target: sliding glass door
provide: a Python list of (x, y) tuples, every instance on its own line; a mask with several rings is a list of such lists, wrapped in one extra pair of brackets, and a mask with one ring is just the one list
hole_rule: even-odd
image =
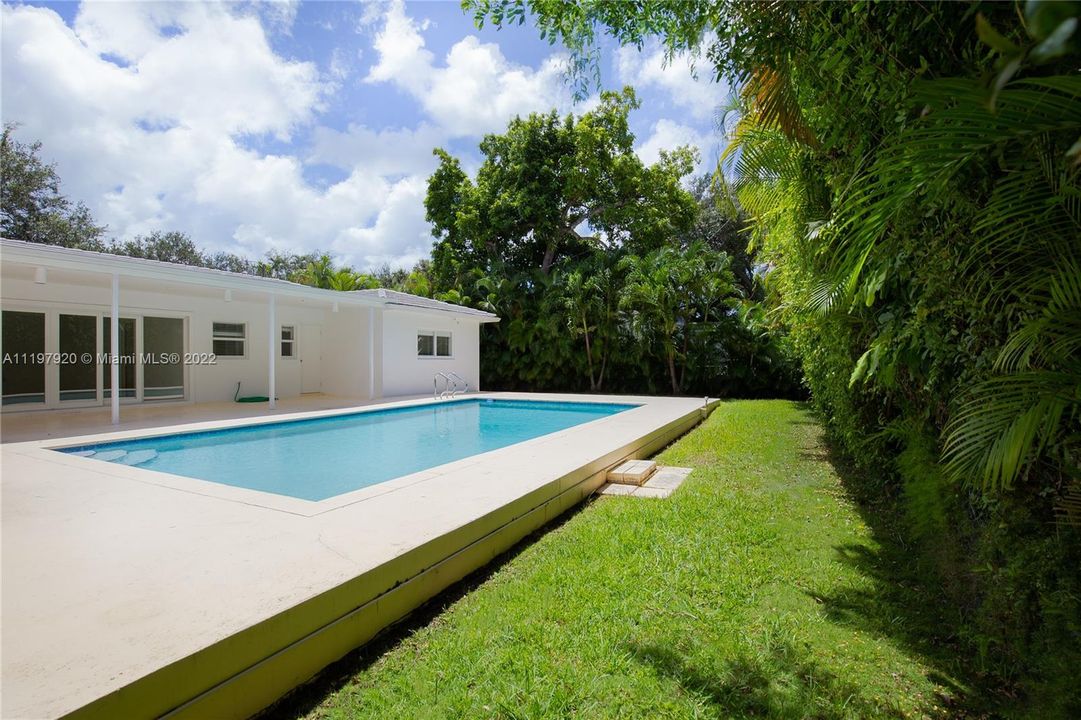
[(96, 403), (98, 399), (97, 381), (98, 377), (97, 365), (98, 345), (96, 315), (78, 315), (61, 313), (58, 318), (59, 376), (59, 399), (61, 403)]
[[(111, 318), (104, 314), (79, 312), (80, 308), (39, 310), (3, 310), (0, 318), (2, 405), (26, 409), (91, 406), (110, 403), (111, 397)], [(184, 399), (187, 395), (188, 372), (183, 361), (186, 347), (186, 321), (183, 317), (139, 316), (119, 318), (119, 398), (125, 403)]]
[(2, 364), (0, 371), (2, 375), (2, 402), (3, 406), (16, 405), (44, 405), (46, 401), (46, 385), (45, 381), (46, 367), (46, 318), (44, 313), (12, 311), (4, 310), (0, 316)]
[(182, 319), (145, 316), (143, 320), (143, 400), (184, 398), (184, 368), (182, 361), (184, 350), (184, 324)]

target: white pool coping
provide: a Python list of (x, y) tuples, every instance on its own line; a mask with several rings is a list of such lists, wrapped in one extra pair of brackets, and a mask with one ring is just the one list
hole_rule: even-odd
[(53, 448), (426, 404), (433, 400), (404, 400), (372, 405), (5, 444), (0, 447), (0, 501), (2, 517), (2, 609), (0, 713), (5, 717), (107, 716), (136, 711), (155, 716), (181, 707), (179, 714), (245, 715), (304, 679), (323, 656), (343, 653), (397, 617), (594, 491), (615, 462), (658, 449), (701, 419), (703, 399), (484, 392), (473, 397), (636, 404), (638, 408), (318, 502), (308, 501), (58, 453)]
[[(109, 473), (115, 476), (236, 502), (279, 510), (305, 516), (312, 516), (391, 492), (483, 462), (489, 453), (482, 453), (317, 501), (298, 498), (115, 463)], [(376, 412), (390, 409), (469, 402), (496, 396), (475, 394), (436, 402), (428, 398), (397, 400), (371, 405), (289, 413), (262, 417), (204, 421), (144, 429), (136, 429), (11, 444), (13, 452), (39, 449), (52, 450), (98, 444), (226, 429)], [(100, 460), (62, 453), (53, 452), (48, 455), (50, 460), (70, 467), (95, 472), (100, 470)], [(548, 437), (585, 428), (588, 422), (547, 435)], [(578, 397), (577, 402), (601, 402)], [(634, 405), (638, 403), (623, 402), (618, 404)], [(630, 407), (624, 413), (638, 408)]]

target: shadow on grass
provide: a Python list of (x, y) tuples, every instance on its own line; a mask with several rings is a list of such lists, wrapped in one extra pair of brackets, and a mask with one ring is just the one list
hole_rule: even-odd
[(897, 710), (865, 698), (857, 685), (843, 680), (800, 653), (789, 643), (773, 643), (767, 652), (754, 655), (747, 654), (729, 660), (719, 670), (707, 671), (696, 667), (666, 647), (632, 645), (628, 647), (630, 654), (660, 674), (673, 680), (688, 694), (704, 698), (713, 710), (726, 717), (765, 717), (782, 719), (815, 718), (822, 720), (839, 720), (849, 718), (900, 718), (904, 716)]
[(435, 622), (442, 613), (486, 582), (501, 569), (547, 534), (561, 527), (594, 503), (598, 499), (594, 496), (561, 515), (551, 522), (528, 535), (507, 551), (430, 599), (396, 623), (386, 628), (370, 641), (327, 666), (311, 679), (293, 690), (255, 716), (253, 720), (290, 720), (306, 716), (326, 699), (347, 685), (354, 676), (367, 669), (419, 630)]
[[(827, 618), (835, 624), (887, 638), (897, 647), (929, 668), (928, 677), (945, 691), (937, 698), (951, 718), (998, 718), (995, 707), (1008, 705), (1016, 700), (1008, 687), (989, 688), (989, 679), (977, 669), (973, 651), (959, 640), (961, 610), (951, 601), (940, 582), (925, 568), (928, 561), (903, 529), (904, 510), (899, 496), (870, 471), (861, 471), (845, 458), (824, 433), (815, 445), (800, 449), (803, 459), (828, 462), (839, 478), (845, 495), (852, 502), (872, 534), (872, 543), (835, 546), (836, 558), (871, 582), (857, 587), (842, 588), (826, 596), (807, 591), (823, 608)], [(800, 424), (817, 424), (809, 408)]]

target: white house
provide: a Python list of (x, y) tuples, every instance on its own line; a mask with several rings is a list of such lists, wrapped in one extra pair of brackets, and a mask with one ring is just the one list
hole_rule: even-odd
[[(479, 325), (500, 320), (494, 314), (389, 290), (343, 292), (313, 288), (288, 281), (4, 239), (0, 241), (0, 309), (2, 313), (2, 412), (112, 405), (114, 423), (123, 404), (232, 401), (240, 383), (239, 395), (283, 398), (318, 392), (362, 400), (432, 392), (437, 373), (456, 373), (474, 390), (479, 389)], [(114, 354), (122, 359), (114, 366), (109, 359)]]

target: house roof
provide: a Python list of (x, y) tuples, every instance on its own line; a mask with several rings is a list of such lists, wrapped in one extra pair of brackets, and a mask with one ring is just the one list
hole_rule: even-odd
[(386, 305), (454, 313), (461, 315), (468, 315), (492, 321), (498, 320), (498, 316), (492, 313), (480, 310), (388, 289), (363, 289), (352, 293), (382, 299)]
[(30, 265), (93, 273), (114, 274), (164, 281), (267, 293), (282, 296), (314, 299), (373, 307), (400, 306), (422, 311), (446, 312), (490, 322), (499, 320), (495, 314), (390, 290), (378, 290), (347, 292), (317, 288), (285, 280), (215, 269), (57, 246), (0, 238), (0, 263)]

